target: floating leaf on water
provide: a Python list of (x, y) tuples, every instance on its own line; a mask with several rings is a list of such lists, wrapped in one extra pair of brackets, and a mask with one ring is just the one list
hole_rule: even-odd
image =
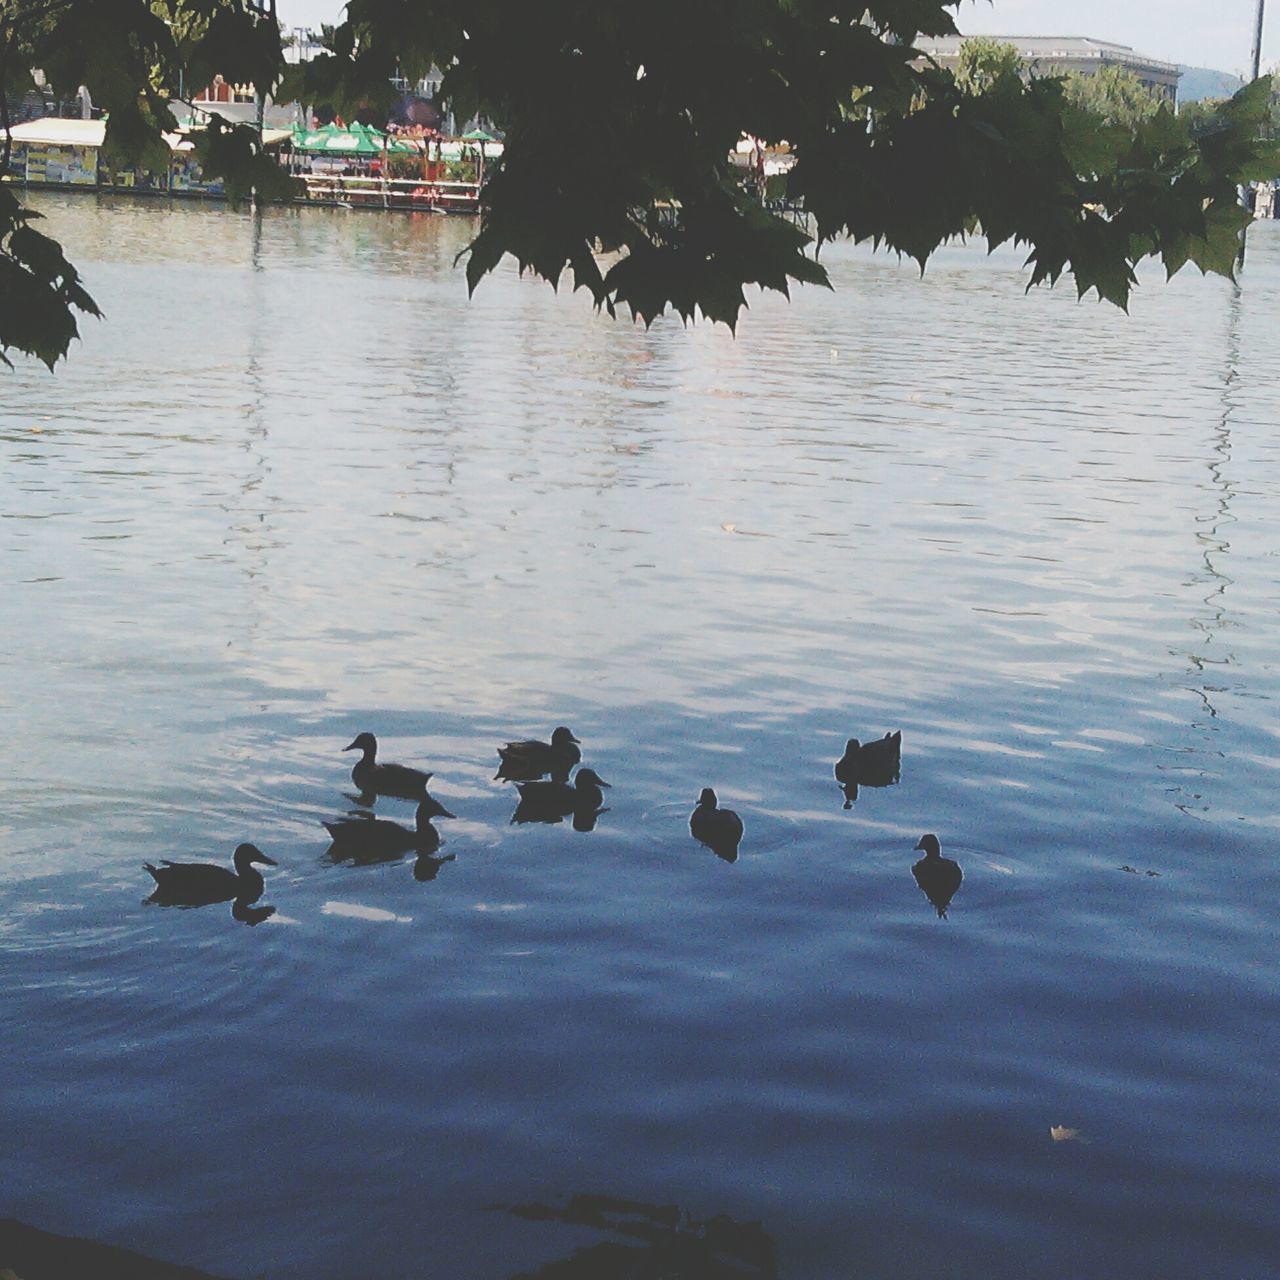
[(721, 527), (723, 531), (731, 533), (736, 532), (736, 524), (731, 522), (722, 523)]
[(1056, 1125), (1050, 1127), (1050, 1134), (1052, 1139), (1055, 1143), (1072, 1141), (1079, 1139), (1079, 1130), (1064, 1126)]

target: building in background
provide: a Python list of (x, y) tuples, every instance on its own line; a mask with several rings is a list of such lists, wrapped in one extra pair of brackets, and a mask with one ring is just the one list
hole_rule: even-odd
[[(1002, 36), (980, 37), (1013, 46), (1033, 76), (1054, 76), (1068, 73), (1093, 74), (1107, 67), (1120, 67), (1132, 73), (1143, 86), (1173, 106), (1176, 100), (1180, 69), (1177, 65), (1163, 62), (1140, 54), (1128, 46), (1086, 37), (1032, 36)], [(921, 37), (915, 43), (917, 48), (946, 69), (954, 70), (958, 63), (960, 48), (970, 37), (960, 36)]]

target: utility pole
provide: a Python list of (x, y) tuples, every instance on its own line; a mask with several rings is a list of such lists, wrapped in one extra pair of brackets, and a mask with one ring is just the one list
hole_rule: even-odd
[[(271, 23), (273, 28), (278, 31), (279, 26), (275, 0), (247, 0), (246, 6), (259, 23)], [(259, 155), (264, 154), (263, 135), (265, 118), (265, 89), (255, 84), (256, 113), (255, 124), (257, 135), (257, 148)], [(260, 210), (261, 205), (256, 188), (251, 188), (250, 197), (255, 211)]]
[(1251, 80), (1256, 80), (1260, 73), (1261, 52), (1265, 5), (1265, 0), (1258, 0), (1256, 12), (1254, 34), (1251, 59)]

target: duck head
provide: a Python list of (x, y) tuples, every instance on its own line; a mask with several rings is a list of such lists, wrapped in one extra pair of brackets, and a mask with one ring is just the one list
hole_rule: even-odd
[(602, 779), (595, 771), (589, 768), (580, 768), (575, 777), (575, 787), (584, 788), (590, 786), (609, 788), (611, 784)]
[(702, 789), (698, 801), (698, 807), (707, 807), (713, 809), (717, 808), (718, 802), (716, 794), (712, 788), (709, 787)]
[(849, 738), (846, 744), (846, 754), (855, 754), (859, 751), (861, 746), (860, 741), (856, 738)]
[(372, 758), (376, 755), (377, 744), (375, 736), (368, 732), (363, 732), (356, 737), (353, 742), (342, 750), (347, 751), (357, 749), (362, 750), (366, 758)]
[(580, 740), (575, 737), (569, 728), (562, 726), (558, 726), (553, 732), (550, 739), (552, 747), (563, 747), (568, 744), (580, 744)]
[(940, 856), (940, 844), (935, 834), (924, 834), (914, 849), (924, 852), (927, 858), (936, 858)]
[(249, 843), (242, 843), (237, 848), (233, 856), (233, 863), (237, 871), (242, 874), (254, 863), (270, 866), (278, 866), (276, 862), (265, 854), (254, 845)]

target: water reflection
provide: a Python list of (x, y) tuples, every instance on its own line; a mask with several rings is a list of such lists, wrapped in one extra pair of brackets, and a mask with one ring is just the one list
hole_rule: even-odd
[(277, 909), (271, 905), (254, 905), (243, 899), (237, 898), (232, 903), (231, 912), (233, 919), (252, 927), (258, 925), (276, 914)]
[(434, 852), (422, 851), (414, 864), (413, 873), (415, 880), (422, 882), (429, 882), (435, 880), (441, 868), (446, 864), (456, 860), (456, 855), (450, 854), (439, 857), (434, 856)]
[(702, 790), (697, 805), (690, 816), (689, 825), (692, 836), (708, 847), (726, 862), (737, 861), (739, 846), (744, 833), (744, 822), (734, 810), (720, 808), (715, 791), (709, 787)]
[(961, 869), (955, 861), (941, 857), (940, 844), (935, 834), (927, 834), (922, 836), (915, 849), (924, 851), (925, 857), (916, 862), (911, 870), (918, 885), (935, 908), (939, 918), (946, 918), (948, 906), (960, 886), (962, 879)]
[(535, 1203), (508, 1206), (510, 1214), (533, 1222), (550, 1222), (582, 1227), (623, 1239), (604, 1239), (531, 1271), (518, 1272), (511, 1280), (776, 1280), (778, 1271), (776, 1243), (759, 1222), (740, 1222), (724, 1215), (699, 1220), (678, 1205), (659, 1205), (601, 1195), (573, 1195), (563, 1206)]

